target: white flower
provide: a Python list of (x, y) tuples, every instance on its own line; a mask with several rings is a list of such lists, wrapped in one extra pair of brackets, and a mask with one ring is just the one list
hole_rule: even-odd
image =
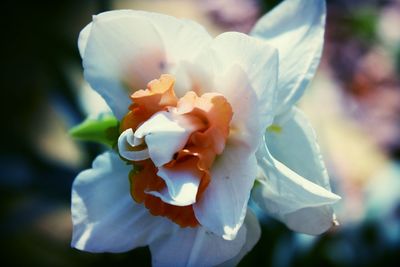
[[(105, 100), (121, 123), (118, 141), (118, 153), (111, 151), (97, 157), (91, 169), (84, 171), (77, 176), (72, 188), (73, 247), (90, 252), (121, 252), (149, 244), (154, 266), (214, 266), (222, 263), (234, 265), (252, 248), (260, 237), (258, 221), (246, 207), (260, 165), (261, 173), (259, 177), (262, 186), (257, 187), (258, 203), (294, 229), (299, 222), (319, 228), (322, 222), (319, 210), (332, 212), (328, 206), (339, 198), (330, 192), (327, 180), (319, 186), (321, 177), (327, 179), (313, 136), (301, 116), (297, 110), (291, 107), (298, 98), (315, 71), (322, 47), (325, 7), (324, 1), (308, 1), (286, 1), (259, 22), (255, 27), (253, 37), (233, 32), (224, 33), (213, 39), (202, 27), (193, 22), (153, 13), (127, 10), (106, 12), (93, 17), (93, 22), (82, 30), (78, 43), (83, 62), (85, 79)], [(264, 136), (265, 129), (273, 123), (283, 131), (275, 136), (269, 132)], [(306, 220), (304, 212), (319, 215), (317, 222)], [(298, 151), (295, 146), (299, 146), (304, 150)]]

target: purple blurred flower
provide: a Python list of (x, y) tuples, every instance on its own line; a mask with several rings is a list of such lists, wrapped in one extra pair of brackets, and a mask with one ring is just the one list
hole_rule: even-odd
[(255, 0), (203, 0), (199, 1), (200, 5), (204, 8), (205, 12), (211, 17), (213, 21), (222, 27), (228, 30), (233, 30), (241, 32), (249, 32), (256, 21), (259, 17), (261, 12), (260, 9), (260, 5), (259, 1)]

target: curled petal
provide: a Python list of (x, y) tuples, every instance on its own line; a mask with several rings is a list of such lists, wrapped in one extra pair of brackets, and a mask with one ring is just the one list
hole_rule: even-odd
[(334, 223), (334, 214), (330, 206), (341, 198), (331, 192), (327, 173), (316, 140), (315, 134), (302, 113), (296, 109), (289, 113), (284, 117), (280, 116), (276, 119), (276, 123), (280, 123), (276, 131), (267, 131), (265, 137), (266, 145), (261, 147), (257, 155), (260, 168), (260, 186), (256, 187), (254, 191), (255, 200), (262, 207), (270, 213), (287, 224), (291, 229), (311, 234), (319, 234), (330, 228)]
[(180, 115), (170, 112), (163, 111), (157, 113), (144, 123), (136, 130), (135, 135), (136, 138), (144, 138), (148, 148), (150, 156), (155, 165), (159, 167), (169, 162), (173, 159), (174, 154), (184, 148), (191, 134), (195, 131), (204, 127), (204, 124), (200, 120), (193, 116), (185, 115)]
[(270, 213), (279, 215), (293, 212), (306, 207), (317, 207), (335, 203), (340, 199), (340, 197), (294, 172), (286, 166), (273, 158), (267, 151), (264, 155), (258, 162), (261, 169), (261, 179), (258, 180), (261, 184), (262, 191), (261, 192), (263, 200), (262, 206), (266, 208)]
[(288, 1), (284, 1), (274, 9), (262, 17), (254, 27), (250, 34), (262, 40), (279, 50), (279, 71), (277, 109), (276, 114), (282, 113), (291, 107), (301, 96), (315, 73), (320, 60), (324, 38), (325, 23), (326, 11), (325, 0), (292, 0)]
[(187, 206), (192, 204), (196, 202), (196, 198), (201, 179), (203, 174), (197, 167), (197, 162), (196, 158), (193, 158), (180, 162), (172, 168), (166, 167), (160, 167), (157, 173), (158, 176), (164, 180), (166, 184), (166, 188), (160, 192), (154, 191), (148, 192), (148, 193), (161, 198), (165, 202), (177, 206)]
[(118, 139), (118, 150), (121, 156), (126, 159), (133, 161), (139, 161), (147, 159), (150, 157), (149, 152), (149, 150), (140, 146), (143, 144), (143, 138), (137, 138), (134, 136), (133, 129), (129, 128), (122, 133)]

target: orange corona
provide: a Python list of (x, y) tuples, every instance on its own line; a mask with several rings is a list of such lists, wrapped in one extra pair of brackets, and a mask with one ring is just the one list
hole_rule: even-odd
[[(175, 108), (178, 114), (194, 116), (202, 122), (202, 127), (191, 134), (183, 149), (175, 153), (174, 158), (162, 167), (177, 171), (184, 170), (189, 170), (196, 175), (200, 182), (195, 201), (200, 201), (211, 179), (210, 170), (217, 155), (221, 154), (224, 149), (226, 140), (229, 134), (229, 125), (233, 115), (231, 106), (222, 95), (214, 93), (206, 93), (200, 96), (192, 91), (187, 92), (181, 99), (176, 96), (174, 90), (174, 76), (163, 74), (160, 79), (149, 82), (147, 89), (135, 92), (131, 97), (133, 104), (129, 107), (129, 111), (121, 122), (120, 133), (130, 128), (135, 132), (143, 123), (156, 113), (162, 111), (167, 111), (171, 108)], [(157, 168), (150, 158), (145, 160), (132, 162), (135, 167), (129, 178), (131, 186), (130, 190), (132, 197), (136, 202), (144, 204), (151, 214), (158, 216), (165, 216), (182, 227), (197, 227), (199, 223), (195, 216), (192, 205), (184, 206), (175, 206), (164, 202), (159, 198), (145, 192), (151, 191), (161, 191), (167, 186), (163, 179), (157, 176)]]

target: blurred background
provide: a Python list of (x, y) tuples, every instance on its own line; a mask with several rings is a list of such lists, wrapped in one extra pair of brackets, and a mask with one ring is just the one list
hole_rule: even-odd
[[(2, 2), (3, 13), (1, 17), (4, 35), (2, 41), (1, 123), (0, 188), (0, 250), (2, 266), (145, 266), (150, 265), (150, 253), (146, 247), (122, 254), (90, 254), (70, 248), (71, 229), (70, 208), (70, 194), (72, 181), (79, 171), (90, 166), (92, 159), (105, 148), (95, 144), (73, 140), (68, 135), (68, 130), (91, 114), (97, 114), (105, 109), (103, 101), (89, 89), (82, 77), (82, 67), (77, 48), (78, 33), (91, 19), (91, 15), (108, 10), (126, 8), (149, 10), (192, 19), (201, 23), (214, 35), (229, 30), (248, 32), (259, 17), (281, 1), (267, 0), (112, 0), (82, 1), (54, 1), (44, 4), (15, 1)], [(335, 207), (341, 226), (319, 237), (312, 237), (292, 232), (266, 214), (260, 214), (263, 227), (262, 238), (252, 252), (246, 256), (239, 266), (396, 266), (400, 259), (400, 14), (400, 0), (355, 0), (328, 0), (327, 31), (323, 57), (317, 76), (299, 104), (309, 117), (316, 130), (329, 171), (334, 192), (342, 196), (342, 201)]]

